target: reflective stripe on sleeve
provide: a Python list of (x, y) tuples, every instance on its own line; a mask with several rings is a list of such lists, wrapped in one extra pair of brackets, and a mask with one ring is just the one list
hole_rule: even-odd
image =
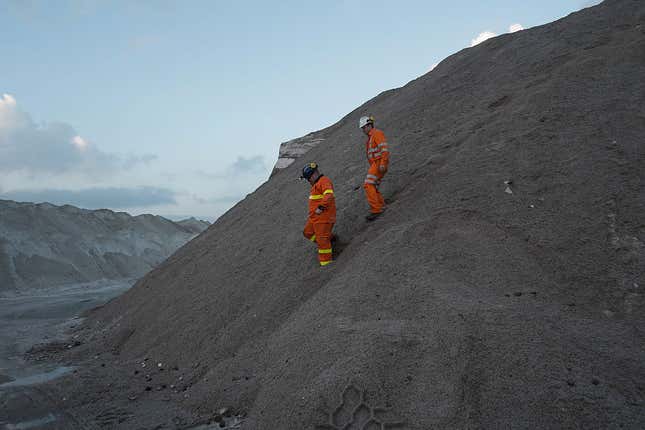
[(325, 262), (320, 262), (320, 266), (325, 266), (333, 262), (331, 261), (323, 261)]
[(320, 254), (330, 254), (332, 253), (332, 249), (319, 249), (318, 252)]
[(317, 241), (316, 240), (316, 236), (314, 233), (314, 236), (313, 234), (309, 240), (313, 242)]
[(378, 180), (378, 177), (376, 175), (368, 174), (366, 176), (367, 179), (371, 179)]
[(325, 190), (323, 193), (323, 195), (328, 194), (332, 194), (335, 192), (331, 189), (327, 189), (329, 190)]
[(318, 200), (323, 198), (325, 196), (321, 195), (310, 195), (309, 198), (311, 200)]

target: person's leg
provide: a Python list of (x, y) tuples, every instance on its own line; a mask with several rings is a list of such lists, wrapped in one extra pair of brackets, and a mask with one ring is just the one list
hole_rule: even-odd
[(321, 266), (325, 266), (332, 262), (332, 252), (331, 237), (333, 225), (332, 223), (315, 223), (314, 227), (316, 239), (315, 239), (318, 245), (318, 258)]
[(315, 243), (316, 239), (314, 228), (314, 224), (308, 219), (306, 224), (303, 230), (303, 234), (305, 238)]
[(365, 190), (367, 200), (370, 207), (370, 212), (373, 214), (380, 214), (384, 209), (384, 198), (378, 190), (378, 186), (380, 182), (381, 175), (376, 164), (372, 164), (369, 169), (363, 186)]

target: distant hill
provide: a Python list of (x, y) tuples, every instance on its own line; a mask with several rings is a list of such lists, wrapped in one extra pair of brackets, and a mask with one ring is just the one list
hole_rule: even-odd
[(210, 226), (209, 222), (203, 220), (199, 220), (193, 217), (178, 221), (176, 223), (188, 230), (196, 234), (200, 233)]
[(31, 289), (94, 281), (104, 279), (114, 280), (140, 277), (165, 259), (171, 253), (208, 227), (208, 223), (191, 218), (176, 223), (159, 216), (147, 215), (132, 216), (126, 213), (107, 210), (87, 210), (68, 205), (58, 206), (47, 203), (37, 204), (0, 200), (0, 293), (20, 293)]

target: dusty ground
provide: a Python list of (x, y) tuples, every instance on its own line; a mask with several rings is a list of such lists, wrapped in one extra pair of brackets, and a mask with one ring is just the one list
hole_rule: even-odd
[[(121, 297), (92, 313), (85, 324), (73, 332), (82, 344), (52, 356), (79, 366), (77, 374), (64, 376), (50, 388), (66, 399), (65, 412), (89, 425), (111, 428), (185, 428), (216, 419), (221, 407), (244, 418), (243, 429), (403, 429), (528, 428), (645, 429), (645, 303), (642, 289), (645, 284), (645, 150), (645, 1), (610, 0), (551, 24), (495, 38), (449, 57), (431, 72), (396, 90), (384, 92), (325, 131), (324, 140), (305, 157), (317, 161), (334, 183), (339, 211), (336, 231), (347, 244), (334, 263), (323, 270), (317, 267), (314, 248), (302, 238), (308, 187), (297, 179), (301, 162), (279, 172)], [(362, 220), (367, 210), (361, 187), (366, 169), (358, 117), (372, 112), (390, 140), (393, 161), (382, 188), (390, 205), (385, 215), (370, 225)]]
[[(103, 304), (108, 300), (130, 288), (130, 284), (96, 284), (89, 286), (73, 286), (39, 291), (37, 295), (29, 295), (0, 298), (0, 428), (74, 428), (76, 420), (65, 414), (58, 405), (62, 401), (42, 385), (63, 375), (74, 373), (75, 367), (51, 362), (45, 351), (58, 348), (63, 350), (74, 346), (75, 339), (68, 337), (65, 333), (82, 322), (81, 316), (84, 311)], [(27, 353), (34, 345), (49, 343), (48, 347)]]

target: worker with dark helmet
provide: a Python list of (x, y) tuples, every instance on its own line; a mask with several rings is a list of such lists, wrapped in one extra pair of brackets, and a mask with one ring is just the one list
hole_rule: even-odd
[(321, 266), (326, 266), (332, 262), (332, 231), (336, 218), (336, 210), (334, 192), (332, 183), (330, 179), (319, 172), (318, 166), (314, 161), (305, 165), (302, 170), (302, 178), (307, 180), (311, 186), (309, 198), (309, 205), (308, 218), (302, 234), (310, 241), (317, 243), (318, 247), (318, 259)]

